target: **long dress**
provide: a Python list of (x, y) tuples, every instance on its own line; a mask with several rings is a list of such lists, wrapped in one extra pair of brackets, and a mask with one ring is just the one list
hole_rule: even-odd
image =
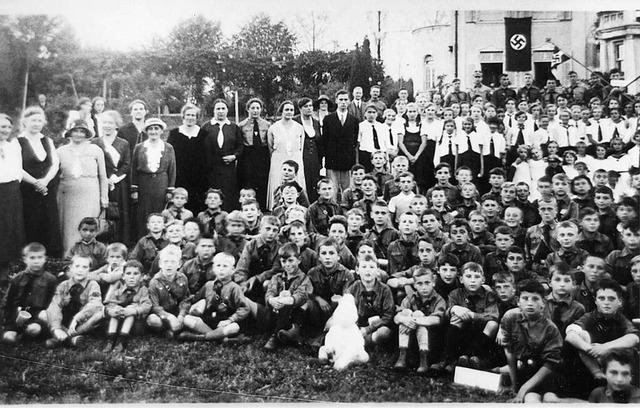
[(302, 187), (306, 186), (304, 174), (303, 152), (304, 138), (304, 127), (295, 121), (290, 121), (289, 127), (285, 127), (282, 121), (278, 121), (271, 126), (268, 133), (270, 147), (272, 151), (271, 156), (271, 164), (270, 168), (267, 201), (267, 209), (272, 210), (278, 203), (274, 203), (274, 197), (276, 190), (281, 184), (282, 180), (281, 175), (281, 168), (283, 163), (288, 160), (292, 160), (299, 164), (299, 167), (296, 181)]
[(128, 246), (131, 244), (130, 235), (130, 227), (131, 223), (130, 214), (130, 195), (129, 182), (128, 178), (131, 170), (131, 159), (129, 143), (126, 140), (116, 137), (111, 146), (114, 150), (110, 148), (104, 138), (94, 139), (94, 143), (102, 149), (105, 156), (105, 162), (107, 178), (114, 176), (120, 180), (115, 184), (114, 189), (108, 191), (109, 202), (117, 202), (119, 217), (115, 224), (115, 230), (111, 238), (116, 242), (121, 242)]
[(22, 178), (22, 163), (21, 148), (19, 142), (15, 139), (8, 141), (0, 141), (0, 268), (10, 261), (19, 259), (22, 247), (25, 240), (22, 195), (20, 189), (20, 182)]
[[(166, 201), (166, 194), (174, 189), (176, 177), (176, 161), (173, 146), (160, 140), (158, 150), (152, 149), (148, 140), (137, 145), (134, 150), (131, 167), (131, 192), (138, 192), (138, 200), (136, 216), (136, 220), (138, 239), (147, 234), (146, 224), (148, 215), (154, 213), (160, 213), (165, 209)], [(160, 154), (159, 161), (156, 153)]]
[[(248, 118), (239, 123), (243, 138), (243, 153), (239, 160), (237, 169), (239, 186), (242, 188), (253, 188), (256, 192), (256, 197), (261, 209), (266, 209), (268, 179), (269, 181), (270, 158), (267, 135), (271, 123), (261, 118), (257, 118), (257, 129), (253, 118)], [(257, 138), (261, 139), (259, 144), (254, 143), (254, 139), (257, 143)]]
[(188, 131), (186, 127), (181, 126), (170, 131), (167, 142), (173, 146), (176, 158), (176, 187), (182, 187), (186, 189), (189, 195), (187, 204), (184, 207), (196, 214), (205, 209), (204, 201), (205, 199), (204, 195), (207, 188), (205, 159), (204, 150), (203, 137), (199, 132), (200, 126), (194, 126), (197, 130), (195, 134), (191, 136), (187, 135)]
[[(203, 125), (200, 132), (203, 138), (205, 156), (206, 160), (206, 170), (207, 180), (210, 187), (220, 189), (225, 196), (222, 206), (223, 210), (228, 212), (239, 208), (239, 192), (236, 166), (243, 153), (243, 149), (242, 132), (239, 126), (227, 120), (221, 124), (213, 120)], [(223, 157), (229, 155), (235, 155), (236, 160), (228, 164), (224, 162)], [(222, 144), (219, 143), (219, 135), (222, 131)]]
[[(425, 187), (427, 179), (426, 178), (427, 159), (426, 148), (417, 159), (415, 163), (409, 165), (409, 170), (414, 176), (417, 186)], [(417, 130), (413, 132), (409, 131), (406, 122), (404, 125), (404, 130), (403, 143), (406, 149), (411, 155), (415, 155), (419, 149), (419, 148), (422, 143), (421, 128), (418, 124)], [(403, 151), (399, 148), (399, 155), (405, 155)]]
[[(39, 242), (45, 246), (49, 256), (58, 257), (62, 255), (62, 244), (60, 236), (60, 226), (58, 216), (57, 197), (58, 177), (56, 176), (47, 186), (48, 190), (47, 194), (43, 195), (36, 191), (33, 185), (23, 181), (20, 186), (22, 194), (26, 242)], [(41, 136), (40, 143), (46, 154), (43, 158), (39, 158), (27, 137), (18, 137), (22, 150), (22, 156), (23, 170), (36, 179), (40, 179), (46, 176), (53, 164), (54, 144), (48, 137)]]
[[(312, 118), (313, 134), (310, 134), (310, 130), (303, 126), (305, 133), (305, 137), (303, 149), (303, 153), (304, 173), (306, 186), (302, 186), (306, 191), (310, 203), (314, 202), (318, 199), (317, 188), (317, 183), (320, 178), (320, 171), (322, 167), (322, 158), (324, 154), (321, 149), (323, 145), (320, 124), (316, 119)], [(302, 117), (299, 115), (293, 119), (302, 125)]]
[(57, 148), (60, 159), (60, 183), (57, 194), (59, 218), (62, 229), (63, 245), (66, 253), (80, 238), (78, 228), (81, 220), (86, 217), (99, 217), (101, 210), (101, 201), (108, 201), (108, 189), (104, 154), (100, 148), (93, 144), (87, 142), (80, 147), (69, 144)]

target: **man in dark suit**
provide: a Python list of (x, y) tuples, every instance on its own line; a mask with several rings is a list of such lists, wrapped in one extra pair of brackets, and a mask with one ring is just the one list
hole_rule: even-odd
[(357, 85), (352, 92), (353, 96), (353, 100), (348, 106), (348, 113), (356, 117), (359, 123), (364, 120), (364, 112), (365, 104), (362, 99), (363, 93), (363, 89)]
[(132, 119), (132, 122), (121, 127), (118, 131), (117, 136), (128, 141), (131, 150), (131, 154), (133, 157), (133, 151), (136, 145), (146, 140), (148, 137), (144, 129), (145, 119), (147, 112), (146, 103), (141, 100), (137, 99), (129, 104), (129, 108)]
[(327, 177), (333, 181), (337, 192), (337, 197), (344, 190), (349, 187), (350, 181), (349, 171), (356, 162), (356, 153), (357, 139), (359, 127), (359, 120), (354, 116), (348, 113), (349, 98), (347, 90), (339, 90), (336, 95), (337, 111), (325, 117), (323, 123), (323, 149), (325, 153), (325, 167), (327, 170)]

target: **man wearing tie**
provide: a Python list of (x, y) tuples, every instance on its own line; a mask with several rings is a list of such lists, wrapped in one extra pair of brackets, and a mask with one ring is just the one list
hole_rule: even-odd
[(363, 93), (363, 89), (357, 85), (352, 92), (353, 98), (352, 102), (348, 105), (348, 113), (356, 117), (359, 122), (363, 121), (364, 117), (364, 103), (362, 99)]
[(376, 121), (378, 110), (374, 104), (368, 104), (365, 109), (364, 115), (366, 120), (359, 123), (358, 144), (358, 162), (364, 166), (367, 173), (371, 172), (373, 168), (371, 161), (371, 154), (377, 151), (382, 151), (386, 155), (389, 148), (388, 143), (389, 128), (385, 125)]
[(350, 181), (349, 172), (351, 168), (356, 162), (356, 149), (359, 126), (359, 122), (356, 117), (348, 113), (349, 98), (347, 90), (339, 90), (336, 95), (337, 111), (324, 117), (323, 126), (323, 138), (322, 142), (325, 155), (325, 167), (327, 170), (327, 177), (331, 179), (336, 187), (338, 197), (342, 191), (349, 187)]

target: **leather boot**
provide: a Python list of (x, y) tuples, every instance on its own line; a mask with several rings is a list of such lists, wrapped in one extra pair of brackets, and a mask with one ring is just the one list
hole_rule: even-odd
[(420, 350), (420, 364), (417, 370), (418, 375), (419, 374), (426, 374), (428, 370), (429, 366), (428, 361), (428, 351), (426, 350)]
[(393, 368), (394, 370), (398, 371), (402, 371), (406, 369), (407, 368), (406, 363), (407, 352), (407, 348), (400, 348), (399, 351), (399, 355), (398, 359)]

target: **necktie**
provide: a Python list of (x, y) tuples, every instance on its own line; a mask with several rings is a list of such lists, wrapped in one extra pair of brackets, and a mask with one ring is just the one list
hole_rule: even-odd
[(144, 130), (143, 132), (139, 132), (136, 139), (136, 144), (138, 144), (144, 141)]
[(372, 125), (373, 139), (374, 144), (374, 148), (376, 151), (380, 150), (380, 146), (378, 138), (378, 135), (374, 125)]
[(29, 299), (31, 296), (32, 289), (35, 279), (36, 281), (37, 276), (29, 273), (28, 276), (27, 274), (28, 278), (29, 279), (24, 287), (21, 298), (20, 300), (21, 300), (20, 304), (24, 306), (25, 305), (31, 305), (31, 301), (30, 303)]
[(509, 116), (509, 126), (511, 129), (512, 125), (512, 116), (511, 114), (507, 115)]
[(76, 282), (70, 289), (70, 300), (68, 306), (69, 314), (73, 316), (79, 312), (82, 308), (81, 295), (83, 293), (84, 289), (82, 285)]
[(269, 262), (271, 250), (269, 246), (267, 245), (263, 245), (258, 249), (258, 253), (260, 257), (260, 261), (263, 269), (262, 268), (263, 271), (269, 269)]
[(614, 131), (612, 137), (613, 138), (619, 137), (619, 132), (617, 127), (614, 127)]
[(546, 246), (551, 250), (551, 227), (548, 225), (544, 225), (543, 228), (543, 239)]
[(492, 157), (496, 156), (495, 155), (495, 144), (493, 138), (494, 137), (491, 137), (490, 142), (490, 150), (489, 155)]
[(389, 132), (389, 137), (390, 143), (393, 147), (394, 142), (392, 129), (390, 127)]
[(259, 127), (257, 118), (256, 120), (255, 118), (253, 121), (253, 141), (252, 143), (254, 147), (259, 147), (262, 145), (262, 141), (260, 135)]
[(524, 144), (523, 126), (520, 126), (516, 141), (516, 146), (519, 146)]
[(220, 149), (222, 149), (224, 141), (223, 126), (223, 124), (219, 124), (219, 130), (217, 138), (217, 142)]
[(466, 135), (467, 139), (467, 148), (470, 153), (472, 150), (472, 146), (470, 136), (469, 134)]
[(534, 132), (538, 130), (539, 128), (538, 124), (534, 121)]
[(452, 139), (453, 138), (449, 137), (448, 146), (448, 154), (446, 155), (453, 155), (452, 148)]
[(124, 298), (121, 304), (122, 307), (126, 307), (132, 304), (135, 294), (135, 290), (132, 288), (128, 288), (123, 292)]
[(566, 304), (563, 302), (556, 302), (555, 305), (552, 321), (559, 327), (561, 326), (562, 317)]
[(598, 122), (598, 131), (597, 142), (599, 143), (601, 142), (603, 137), (602, 132), (601, 126), (598, 119), (597, 124)]
[(175, 219), (177, 220), (181, 220), (181, 212), (182, 212), (181, 210), (177, 210), (176, 212)]
[(344, 114), (340, 114), (340, 121), (343, 126), (345, 122), (345, 119)]

